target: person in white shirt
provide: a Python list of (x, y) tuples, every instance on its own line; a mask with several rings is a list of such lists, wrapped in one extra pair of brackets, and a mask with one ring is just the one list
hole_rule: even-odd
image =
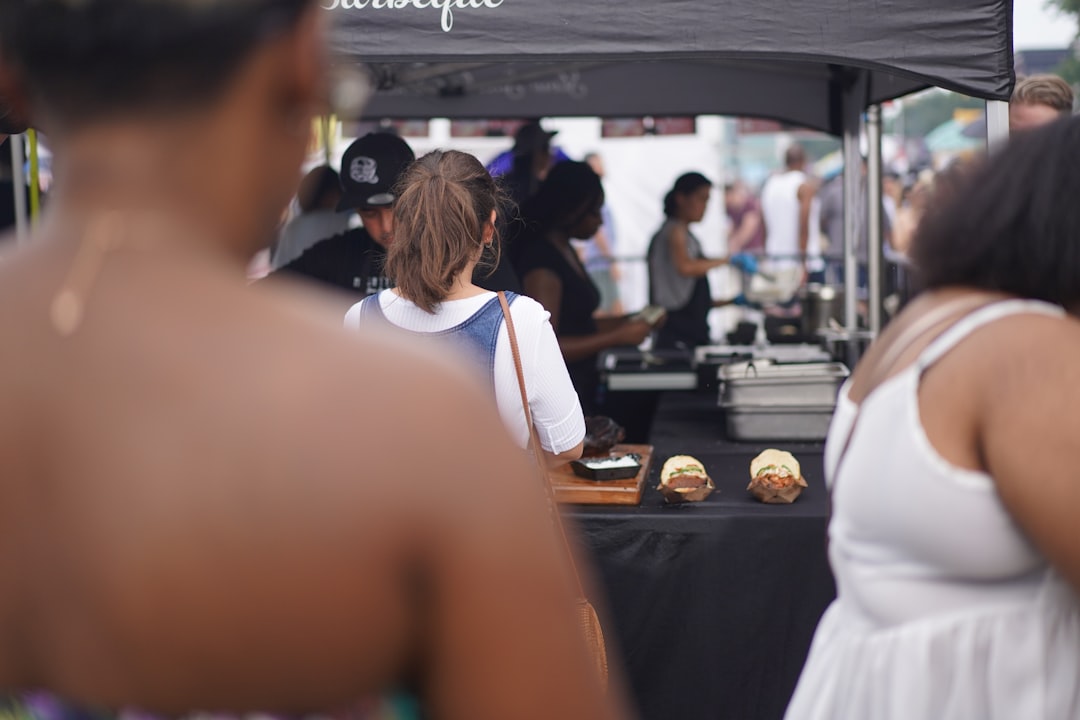
[(804, 269), (804, 278), (808, 276), (812, 280), (820, 278), (824, 272), (820, 232), (820, 204), (816, 197), (818, 184), (805, 170), (807, 159), (805, 149), (800, 145), (794, 144), (785, 152), (785, 170), (769, 178), (763, 187), (761, 195), (761, 205), (766, 234), (765, 249), (770, 267), (774, 269), (797, 267), (801, 264)]
[[(472, 283), (474, 269), (482, 263), (492, 266), (497, 263), (495, 234), (499, 189), (477, 158), (458, 151), (435, 151), (421, 158), (405, 172), (394, 207), (395, 243), (390, 247), (385, 270), (397, 285), (354, 305), (346, 315), (345, 327), (354, 328), (387, 322), (399, 328), (451, 342), (474, 357), (490, 383), (504, 423), (523, 448), (527, 445), (529, 434), (507, 331), (497, 295)], [(583, 412), (546, 310), (532, 298), (507, 293), (517, 338), (532, 419), (544, 454), (552, 466), (581, 457), (585, 432)]]

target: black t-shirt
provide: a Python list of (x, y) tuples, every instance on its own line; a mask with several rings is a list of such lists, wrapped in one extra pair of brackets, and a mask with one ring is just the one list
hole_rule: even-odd
[(280, 273), (308, 278), (354, 295), (358, 300), (395, 285), (384, 273), (386, 250), (376, 242), (364, 228), (360, 227), (317, 242), (297, 258), (276, 271), (273, 275)]
[(559, 318), (553, 318), (557, 325), (559, 335), (572, 336), (590, 335), (598, 331), (593, 315), (600, 303), (600, 293), (572, 249), (573, 264), (561, 250), (540, 235), (529, 232), (520, 238), (520, 276), (524, 279), (532, 270), (545, 269), (555, 274), (561, 281), (561, 292)]

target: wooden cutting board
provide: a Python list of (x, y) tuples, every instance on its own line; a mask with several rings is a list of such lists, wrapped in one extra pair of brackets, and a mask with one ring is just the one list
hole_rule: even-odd
[(620, 444), (612, 449), (608, 456), (617, 456), (629, 453), (636, 453), (641, 456), (641, 468), (637, 476), (623, 480), (597, 481), (588, 480), (575, 475), (569, 464), (553, 469), (549, 473), (557, 501), (561, 503), (576, 504), (595, 504), (636, 505), (640, 504), (654, 449), (652, 445)]

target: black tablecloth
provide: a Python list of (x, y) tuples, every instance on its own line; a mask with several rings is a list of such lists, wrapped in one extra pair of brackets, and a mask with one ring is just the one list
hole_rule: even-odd
[[(732, 443), (723, 439), (723, 419), (713, 396), (694, 393), (666, 393), (661, 400), (653, 427), (654, 461), (640, 507), (576, 506), (568, 510), (590, 551), (606, 597), (601, 612), (613, 651), (620, 655), (643, 720), (751, 719), (781, 718), (799, 675), (816, 623), (835, 593), (825, 547), (828, 501), (823, 479), (821, 444), (791, 443), (758, 444)], [(751, 458), (771, 445), (790, 451), (799, 459), (809, 486), (792, 505), (763, 505), (746, 493)], [(702, 460), (718, 488), (702, 503), (668, 507), (655, 487), (663, 460), (675, 454), (690, 454)]]

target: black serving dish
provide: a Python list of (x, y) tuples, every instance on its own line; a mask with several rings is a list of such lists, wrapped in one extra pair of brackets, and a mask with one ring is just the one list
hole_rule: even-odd
[(635, 477), (641, 470), (640, 458), (634, 454), (629, 454), (635, 461), (635, 465), (623, 467), (604, 467), (603, 464), (619, 457), (608, 457), (588, 458), (580, 460), (571, 461), (570, 465), (575, 475), (592, 481), (605, 481), (627, 479)]

